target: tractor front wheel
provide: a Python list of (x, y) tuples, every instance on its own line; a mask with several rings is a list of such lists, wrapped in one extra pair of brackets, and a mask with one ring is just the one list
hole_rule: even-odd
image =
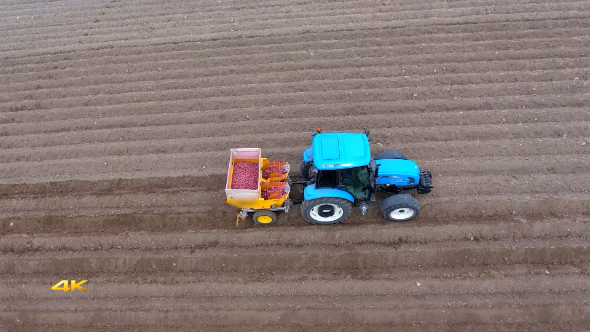
[(329, 197), (325, 198), (321, 198), (312, 200), (304, 200), (301, 207), (301, 213), (305, 220), (312, 224), (327, 225), (340, 223), (350, 216), (352, 209), (352, 205), (350, 201), (340, 198)]
[(260, 210), (256, 212), (255, 212), (253, 216), (254, 224), (260, 226), (265, 226), (274, 224), (277, 220), (277, 216), (275, 212), (264, 210)]
[(420, 210), (420, 203), (409, 194), (402, 194), (398, 195), (390, 196), (381, 203), (381, 210), (387, 220), (391, 221), (398, 222), (408, 221), (413, 219), (419, 214)]

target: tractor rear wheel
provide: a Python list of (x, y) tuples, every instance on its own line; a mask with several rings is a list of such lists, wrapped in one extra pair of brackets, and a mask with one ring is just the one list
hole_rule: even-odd
[(400, 194), (398, 195), (390, 196), (381, 203), (381, 210), (387, 220), (391, 221), (398, 222), (408, 221), (413, 219), (419, 214), (420, 210), (420, 203), (409, 194)]
[(274, 224), (277, 220), (277, 216), (275, 212), (264, 210), (260, 210), (256, 212), (255, 212), (253, 216), (254, 224), (260, 226), (265, 226)]
[(379, 154), (374, 158), (375, 160), (392, 159), (399, 159), (408, 160), (402, 154), (400, 150), (389, 150), (391, 151), (386, 151)]
[(330, 197), (302, 201), (301, 212), (305, 220), (312, 224), (327, 225), (340, 223), (350, 216), (352, 209), (352, 205), (350, 201), (340, 198)]
[(303, 177), (306, 181), (310, 180), (313, 176), (314, 175), (313, 168), (313, 163), (311, 162), (307, 162), (303, 161), (300, 168), (301, 173)]

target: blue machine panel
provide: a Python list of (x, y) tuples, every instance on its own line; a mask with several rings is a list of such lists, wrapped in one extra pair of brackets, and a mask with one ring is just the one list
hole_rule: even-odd
[(318, 134), (314, 136), (313, 145), (313, 160), (315, 167), (319, 170), (330, 170), (352, 168), (367, 165), (371, 159), (369, 142), (367, 136), (363, 134), (345, 133), (328, 133), (326, 134)]
[(312, 148), (305, 150), (303, 156), (303, 160), (306, 162), (310, 162), (312, 159)]
[(341, 190), (335, 189), (315, 189), (315, 183), (306, 187), (304, 191), (304, 200), (310, 200), (327, 197), (336, 197), (346, 199), (354, 203), (354, 197), (349, 193)]
[(330, 135), (325, 135), (321, 140), (322, 156), (323, 160), (336, 160), (340, 158), (340, 153), (338, 136)]
[(377, 183), (383, 185), (410, 186), (418, 185), (420, 178), (420, 170), (417, 164), (413, 161), (400, 159), (389, 159), (385, 160), (375, 160), (379, 167)]

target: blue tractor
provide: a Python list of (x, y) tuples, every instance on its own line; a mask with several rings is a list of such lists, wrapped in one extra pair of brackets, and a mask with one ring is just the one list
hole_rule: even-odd
[(430, 171), (421, 171), (416, 163), (405, 158), (399, 150), (386, 151), (373, 158), (371, 156), (369, 131), (363, 133), (322, 133), (318, 128), (318, 133), (314, 135), (312, 147), (304, 152), (300, 171), (308, 184), (304, 191), (304, 200), (301, 204), (301, 212), (305, 220), (313, 224), (338, 224), (350, 216), (353, 206), (357, 206), (362, 215), (368, 212), (370, 203), (376, 202), (376, 192), (385, 192), (393, 194), (381, 202), (381, 210), (387, 220), (399, 222), (413, 219), (420, 213), (420, 204), (412, 195), (401, 193), (414, 188), (418, 194), (427, 194), (433, 189)]

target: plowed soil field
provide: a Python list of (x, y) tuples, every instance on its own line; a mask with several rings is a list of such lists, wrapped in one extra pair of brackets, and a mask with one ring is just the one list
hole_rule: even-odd
[[(535, 0), (315, 1), (55, 0), (3, 0), (0, 7), (0, 331), (339, 331), (590, 331), (590, 1)], [(419, 197), (423, 209), (418, 219), (407, 223), (386, 223), (376, 204), (364, 218), (355, 211), (341, 226), (310, 227), (296, 210), (269, 228), (252, 227), (252, 220), (235, 230), (235, 209), (226, 204), (224, 190), (230, 148), (259, 146), (267, 159), (289, 161), (296, 170), (317, 126), (327, 133), (371, 129), (373, 154), (396, 148), (433, 174), (434, 192)], [(85, 292), (59, 292), (50, 288), (61, 280), (88, 280)]]

